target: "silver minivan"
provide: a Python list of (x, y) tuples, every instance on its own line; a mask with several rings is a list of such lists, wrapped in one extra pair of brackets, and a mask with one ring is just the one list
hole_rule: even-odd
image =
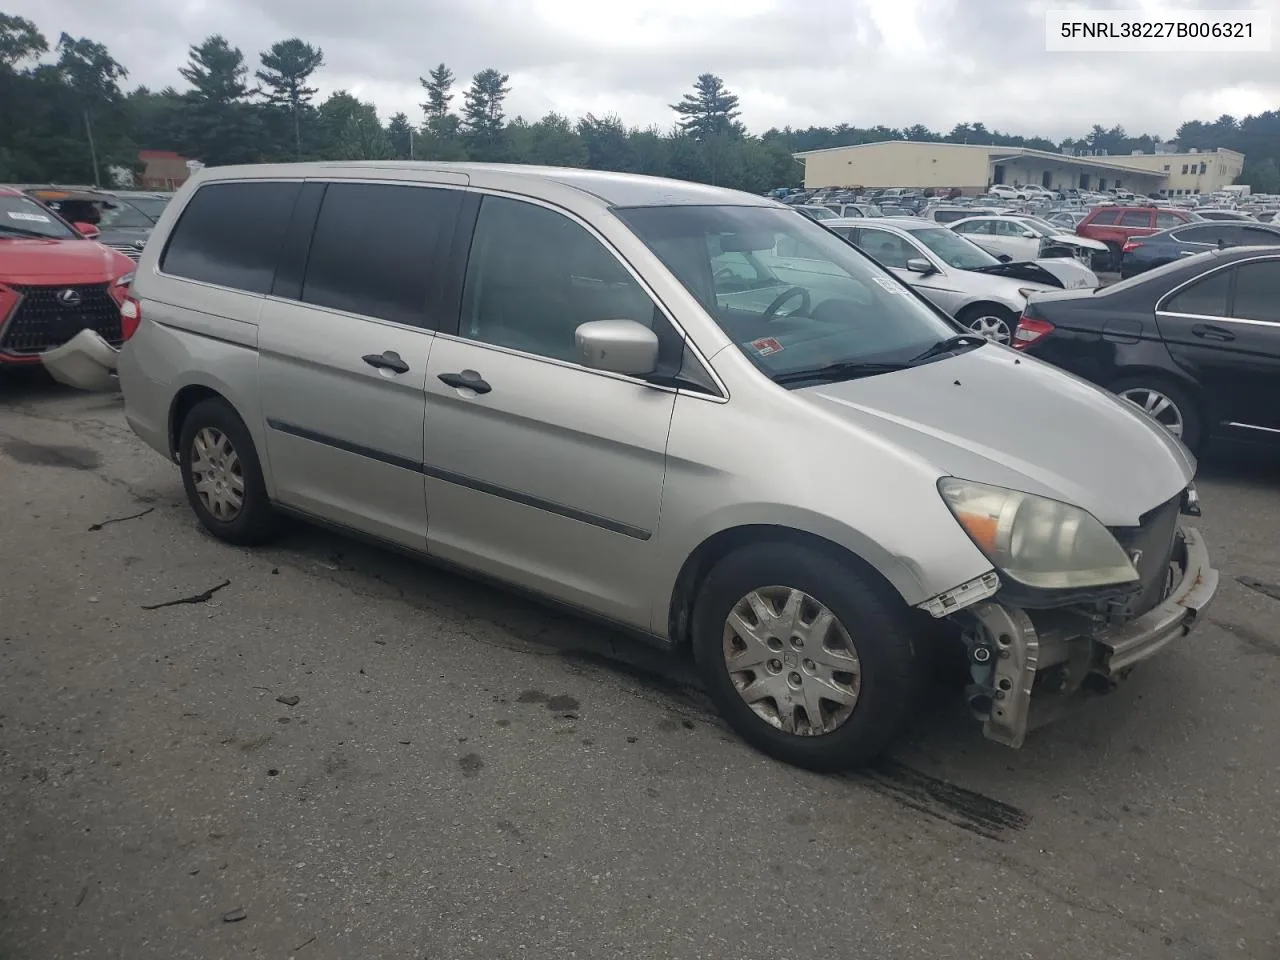
[(178, 466), (194, 513), (212, 534), (234, 544), (262, 543), (288, 513), (418, 553), (579, 609), (660, 646), (691, 647), (711, 698), (743, 737), (772, 756), (818, 770), (859, 765), (883, 750), (916, 709), (916, 674), (939, 642), (968, 658), (967, 702), (990, 739), (1020, 747), (1028, 731), (1089, 692), (1108, 688), (1194, 625), (1218, 585), (1201, 536), (1182, 519), (1198, 513), (1192, 456), (1142, 411), (1071, 375), (971, 334), (849, 243), (777, 201), (697, 184), (601, 172), (521, 166), (359, 162), (202, 169), (169, 204), (143, 253), (124, 313), (127, 340), (119, 355), (86, 332), (46, 363), (59, 378), (100, 385), (104, 367), (116, 366), (130, 427)]

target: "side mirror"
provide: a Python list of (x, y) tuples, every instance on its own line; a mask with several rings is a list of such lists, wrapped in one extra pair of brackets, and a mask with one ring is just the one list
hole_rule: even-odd
[(1022, 233), (1022, 238), (1034, 239), (1038, 239), (1038, 234), (1031, 230), (1027, 230)]
[(656, 334), (649, 328), (633, 320), (618, 319), (587, 322), (578, 326), (575, 332), (575, 346), (582, 363), (588, 368), (632, 376), (643, 376), (653, 373), (657, 365), (659, 344)]
[(74, 222), (75, 229), (83, 236), (90, 239), (94, 239), (100, 235), (100, 230), (96, 225), (85, 222)]
[(911, 272), (923, 275), (927, 275), (935, 273), (936, 269), (928, 260), (921, 258), (913, 258), (907, 260), (905, 265), (907, 270)]
[(1013, 257), (1007, 254), (1001, 254), (997, 256), (998, 261), (1002, 263), (1008, 263), (1013, 262)]

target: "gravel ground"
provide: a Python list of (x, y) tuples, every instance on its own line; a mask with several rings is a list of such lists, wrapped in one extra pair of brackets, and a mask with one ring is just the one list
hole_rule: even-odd
[(116, 397), (68, 393), (33, 377), (0, 382), (0, 738), (0, 959), (70, 958), (640, 958), (1262, 958), (1280, 957), (1280, 764), (1276, 763), (1280, 667), (1280, 457), (1225, 450), (1202, 465), (1203, 528), (1224, 577), (1205, 627), (1105, 698), (1012, 751), (983, 740), (955, 694), (940, 695), (888, 761), (859, 776), (821, 777), (774, 764), (739, 743), (709, 711), (683, 660), (662, 656), (577, 619), (325, 532), (297, 526), (270, 549), (238, 550), (204, 536), (186, 506), (176, 470), (132, 438)]

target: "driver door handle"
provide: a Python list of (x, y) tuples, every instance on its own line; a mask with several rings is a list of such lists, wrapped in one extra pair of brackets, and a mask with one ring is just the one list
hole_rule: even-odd
[(381, 354), (369, 354), (362, 357), (364, 362), (375, 368), (388, 370), (400, 374), (408, 372), (411, 367), (394, 351), (387, 350)]
[(1217, 326), (1206, 324), (1196, 324), (1192, 326), (1191, 331), (1198, 338), (1223, 342), (1233, 341), (1236, 335), (1225, 329)]
[(457, 388), (469, 389), (478, 394), (486, 394), (493, 389), (476, 371), (466, 370), (460, 373), (443, 373), (438, 375), (438, 379), (447, 385)]

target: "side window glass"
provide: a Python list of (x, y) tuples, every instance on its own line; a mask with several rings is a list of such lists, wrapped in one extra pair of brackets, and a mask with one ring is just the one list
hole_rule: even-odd
[(1217, 272), (1194, 283), (1167, 301), (1162, 308), (1164, 312), (1219, 317), (1227, 316), (1227, 301), (1232, 270), (1226, 269)]
[(1167, 229), (1181, 225), (1185, 221), (1175, 214), (1162, 211), (1157, 211), (1156, 216), (1156, 229)]
[(265, 294), (270, 290), (282, 244), (296, 199), (302, 187), (300, 182), (257, 181), (245, 182), (210, 183), (198, 188), (182, 212), (161, 256), (160, 270), (173, 276), (219, 285), (258, 294)]
[(906, 261), (916, 255), (907, 243), (896, 235), (883, 230), (867, 229), (862, 232), (861, 248), (882, 265), (889, 268), (906, 269)]
[[(470, 339), (569, 362), (576, 362), (575, 333), (579, 325), (596, 320), (629, 319), (653, 328), (660, 340), (659, 367), (678, 366), (684, 343), (646, 293), (610, 251), (580, 225), (561, 214), (534, 204), (488, 195), (482, 201), (474, 233), (464, 286), (460, 334)], [(743, 270), (741, 263), (731, 269)]]
[(1247, 245), (1256, 245), (1271, 246), (1280, 245), (1280, 231), (1269, 230), (1256, 227), (1243, 227), (1241, 243)]
[(1271, 260), (1242, 264), (1237, 267), (1237, 277), (1234, 300), (1231, 317), (1280, 323), (1280, 300), (1276, 296), (1276, 290), (1280, 288), (1280, 261)]
[(1124, 212), (1119, 222), (1121, 226), (1142, 227), (1149, 227), (1151, 222), (1150, 214), (1146, 211), (1129, 211)]
[(1098, 225), (1115, 225), (1119, 216), (1119, 211), (1111, 210), (1106, 210), (1098, 213), (1090, 223)]
[(415, 326), (427, 326), (427, 301), (438, 245), (452, 227), (458, 195), (450, 191), (423, 187), (382, 184), (334, 183), (327, 187), (312, 238), (301, 299), (311, 304)]

